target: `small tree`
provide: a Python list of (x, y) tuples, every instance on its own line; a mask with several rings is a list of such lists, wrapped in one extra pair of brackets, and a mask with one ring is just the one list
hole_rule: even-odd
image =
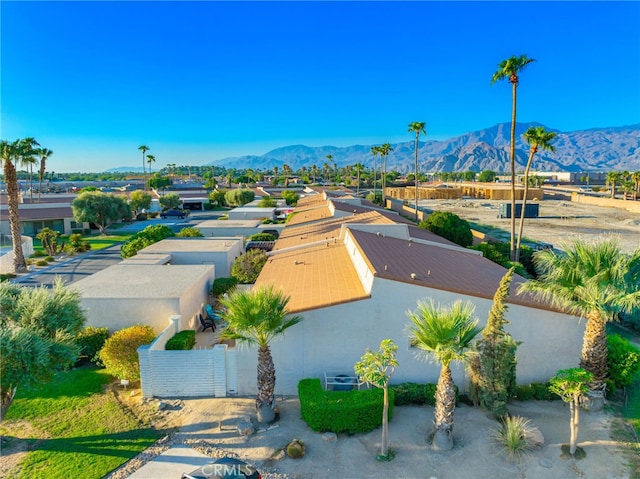
[(299, 194), (296, 192), (292, 190), (286, 190), (282, 192), (282, 197), (285, 201), (287, 205), (293, 206), (297, 205), (297, 203), (299, 199)]
[(220, 207), (228, 205), (227, 204), (225, 200), (225, 197), (227, 190), (221, 189), (216, 189), (209, 193), (209, 201), (213, 204), (215, 204)]
[(451, 212), (439, 211), (435, 211), (429, 215), (426, 219), (420, 222), (418, 226), (423, 229), (428, 230), (453, 242), (464, 247), (470, 246), (473, 241), (473, 236), (468, 222)]
[(131, 217), (131, 210), (129, 205), (123, 197), (97, 192), (84, 192), (77, 196), (72, 203), (72, 207), (74, 218), (76, 222), (90, 222), (95, 224), (102, 235), (111, 224), (124, 218)]
[(254, 200), (255, 194), (252, 190), (246, 189), (235, 189), (226, 192), (225, 196), (225, 200), (228, 205), (235, 206), (241, 206), (249, 203)]
[(103, 363), (108, 373), (119, 379), (125, 379), (133, 381), (140, 379), (139, 361), (137, 351), (140, 346), (151, 343), (156, 337), (153, 328), (147, 325), (135, 325), (115, 332), (105, 343), (99, 354), (100, 359)]
[(182, 205), (182, 201), (177, 193), (169, 193), (164, 195), (159, 198), (159, 202), (163, 209), (177, 209)]
[(130, 196), (130, 203), (131, 209), (135, 212), (136, 216), (142, 209), (150, 209), (152, 200), (152, 195), (142, 190), (138, 190), (132, 192)]
[(368, 350), (354, 366), (355, 373), (364, 381), (376, 387), (384, 389), (384, 398), (382, 424), (381, 454), (377, 457), (382, 460), (390, 460), (394, 455), (389, 453), (388, 442), (388, 410), (389, 406), (388, 387), (390, 378), (398, 364), (396, 357), (398, 347), (391, 339), (386, 339), (380, 342), (379, 351), (375, 352)]
[(35, 288), (18, 286), (7, 282), (0, 283), (0, 352), (0, 421), (12, 402), (18, 387), (28, 388), (51, 380), (56, 373), (73, 365), (78, 358), (79, 348), (74, 339), (82, 328), (86, 320), (85, 313), (80, 306), (80, 295), (76, 290), (68, 289), (61, 280), (57, 279), (51, 289), (44, 287)]
[(570, 443), (569, 454), (574, 455), (577, 448), (577, 440), (579, 429), (579, 405), (580, 397), (588, 391), (588, 385), (593, 379), (593, 374), (581, 368), (572, 368), (564, 370), (560, 370), (556, 374), (550, 381), (549, 390), (554, 393), (560, 396), (563, 401), (570, 404)]
[(64, 250), (64, 242), (60, 243), (58, 242), (60, 238), (60, 233), (49, 228), (45, 226), (36, 236), (36, 238), (40, 239), (42, 246), (45, 250), (49, 256), (54, 256), (60, 253)]
[(473, 357), (470, 364), (470, 375), (472, 395), (477, 396), (479, 403), (499, 418), (508, 415), (507, 404), (515, 394), (516, 384), (516, 351), (518, 344), (509, 334), (505, 332), (504, 327), (509, 322), (504, 318), (508, 308), (506, 301), (509, 294), (509, 287), (513, 278), (514, 268), (511, 268), (503, 277), (495, 294), (487, 323), (482, 333), (482, 338), (476, 344), (476, 349), (479, 354)]
[(269, 196), (265, 196), (261, 198), (261, 199), (258, 203), (258, 207), (265, 208), (277, 207), (277, 202), (275, 198)]
[(267, 260), (267, 256), (265, 252), (259, 249), (251, 249), (244, 254), (238, 257), (234, 262), (232, 268), (232, 276), (236, 278), (241, 284), (254, 284)]
[(202, 233), (198, 228), (194, 227), (185, 227), (180, 230), (176, 235), (178, 237), (205, 237)]
[(483, 170), (480, 174), (478, 178), (479, 183), (480, 182), (494, 182), (497, 176), (496, 172), (495, 172), (491, 170)]

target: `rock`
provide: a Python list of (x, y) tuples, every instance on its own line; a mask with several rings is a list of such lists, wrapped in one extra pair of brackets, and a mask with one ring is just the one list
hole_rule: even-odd
[(169, 405), (167, 402), (163, 401), (158, 401), (157, 405), (157, 409), (161, 411), (165, 410), (167, 409)]
[(283, 449), (279, 449), (272, 455), (271, 459), (274, 460), (282, 460), (286, 457), (285, 450)]
[(238, 423), (237, 428), (239, 434), (243, 436), (249, 436), (255, 433), (255, 429), (252, 423), (243, 421)]
[(294, 439), (287, 445), (286, 450), (287, 454), (290, 458), (295, 459), (304, 457), (305, 453), (305, 446), (302, 440)]
[(550, 459), (546, 458), (541, 458), (539, 461), (539, 465), (542, 467), (547, 468), (551, 468), (552, 466), (552, 462)]
[(544, 436), (537, 427), (533, 427), (528, 429), (525, 435), (525, 438), (528, 444), (532, 447), (539, 448), (544, 445)]
[(327, 442), (332, 443), (337, 441), (337, 434), (333, 432), (326, 432), (322, 435), (322, 439)]

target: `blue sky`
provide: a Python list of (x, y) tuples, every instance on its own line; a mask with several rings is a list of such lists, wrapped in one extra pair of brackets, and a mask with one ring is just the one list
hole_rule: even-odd
[(55, 152), (47, 164), (52, 171), (100, 171), (119, 166), (141, 166), (140, 144), (148, 145), (157, 159), (154, 169), (168, 164), (203, 164), (230, 156), (265, 153), (274, 148), (294, 144), (314, 146), (393, 143), (412, 139), (406, 128), (411, 121), (426, 121), (428, 139), (444, 139), (511, 120), (511, 91), (509, 83), (489, 84), (500, 60), (523, 53), (537, 60), (522, 73), (518, 94), (518, 121), (536, 121), (563, 131), (640, 123), (640, 2), (151, 2), (15, 2), (1, 1), (1, 138), (10, 140), (31, 136)]

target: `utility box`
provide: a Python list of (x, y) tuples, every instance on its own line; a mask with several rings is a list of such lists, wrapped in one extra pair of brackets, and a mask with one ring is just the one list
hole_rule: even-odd
[[(539, 218), (539, 203), (527, 203), (525, 207), (525, 218)], [(498, 218), (511, 218), (511, 203), (509, 202), (507, 203), (501, 203), (499, 206), (499, 213)], [(515, 215), (518, 219), (521, 215), (522, 209), (522, 202), (516, 202), (515, 207)]]

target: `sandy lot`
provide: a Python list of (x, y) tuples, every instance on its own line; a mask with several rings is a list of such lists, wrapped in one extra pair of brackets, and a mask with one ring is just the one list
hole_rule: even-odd
[[(587, 205), (564, 200), (545, 200), (540, 203), (539, 218), (525, 218), (523, 237), (560, 247), (562, 243), (578, 238), (594, 238), (612, 234), (618, 236), (622, 250), (629, 253), (640, 245), (640, 214), (617, 208)], [(460, 200), (420, 200), (420, 206), (433, 210), (450, 211), (470, 222), (496, 227), (490, 234), (508, 242), (510, 234), (510, 218), (498, 218), (499, 206), (502, 201), (478, 199), (462, 199)], [(516, 227), (520, 219), (516, 218)]]
[[(335, 442), (328, 442), (322, 435), (309, 429), (301, 419), (298, 399), (284, 398), (278, 401), (282, 416), (271, 428), (260, 430), (252, 436), (239, 436), (235, 424), (252, 417), (254, 399), (193, 399), (181, 401), (179, 409), (169, 412), (182, 422), (176, 441), (195, 447), (213, 457), (227, 453), (241, 458), (257, 466), (265, 479), (303, 478), (316, 479), (343, 478), (464, 478), (538, 478), (559, 479), (578, 477), (599, 479), (629, 478), (631, 473), (623, 453), (624, 445), (611, 439), (612, 416), (606, 412), (582, 412), (579, 444), (586, 452), (586, 459), (561, 458), (561, 445), (569, 439), (569, 407), (560, 401), (514, 403), (510, 408), (511, 414), (527, 417), (543, 433), (545, 444), (518, 462), (511, 462), (501, 455), (489, 437), (491, 432), (498, 424), (482, 409), (461, 405), (456, 409), (454, 435), (455, 445), (453, 450), (446, 452), (432, 452), (426, 441), (433, 417), (433, 407), (398, 406), (389, 427), (390, 446), (396, 451), (396, 458), (387, 464), (375, 460), (380, 448), (380, 428), (367, 434), (339, 435)], [(305, 442), (306, 457), (295, 460), (278, 454), (294, 437)]]

